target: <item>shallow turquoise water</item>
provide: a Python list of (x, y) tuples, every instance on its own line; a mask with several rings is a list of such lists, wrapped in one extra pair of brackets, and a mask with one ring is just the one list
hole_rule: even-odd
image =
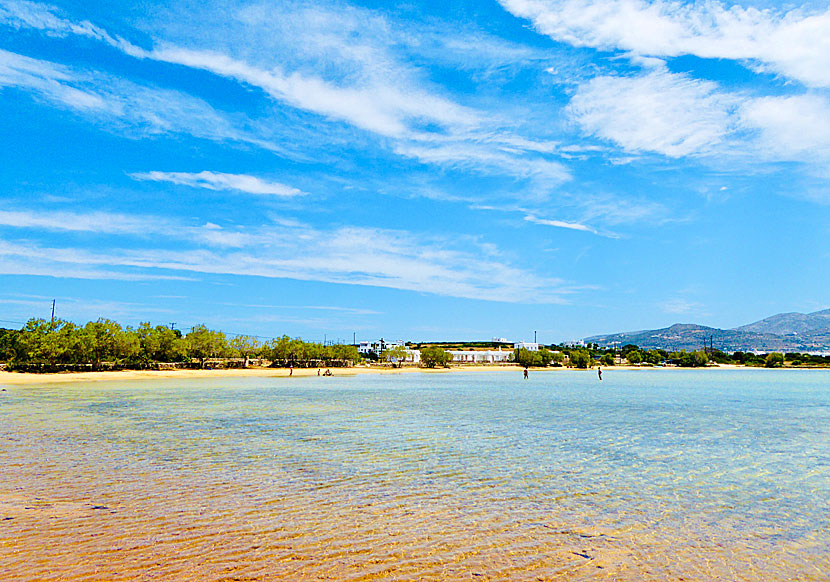
[(194, 579), (388, 579), (663, 579), (829, 580), (830, 559), (830, 372), (803, 370), (609, 370), (600, 383), (594, 372), (558, 371), (532, 373), (528, 382), (511, 372), (293, 378), (227, 378), (9, 387), (0, 396), (0, 460), (8, 477), (0, 486), (0, 520), (0, 553), (6, 579)]

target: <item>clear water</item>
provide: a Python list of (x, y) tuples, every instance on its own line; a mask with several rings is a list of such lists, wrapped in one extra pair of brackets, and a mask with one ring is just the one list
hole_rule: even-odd
[(0, 394), (0, 573), (1, 580), (747, 580), (830, 580), (830, 373), (822, 371), (714, 370), (607, 371), (601, 384), (593, 372), (561, 371), (535, 373), (525, 382), (519, 372), (390, 375), (323, 378), (237, 378), (117, 382), (9, 387)]

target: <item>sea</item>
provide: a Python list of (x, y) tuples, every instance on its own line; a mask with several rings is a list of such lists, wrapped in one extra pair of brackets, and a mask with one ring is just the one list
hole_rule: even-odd
[(318, 377), (171, 379), (3, 386), (0, 395), (0, 581), (371, 581), (547, 581), (798, 581), (830, 580), (830, 370), (700, 369), (605, 370), (600, 382), (595, 371), (532, 371), (526, 381), (520, 371), (420, 373)]

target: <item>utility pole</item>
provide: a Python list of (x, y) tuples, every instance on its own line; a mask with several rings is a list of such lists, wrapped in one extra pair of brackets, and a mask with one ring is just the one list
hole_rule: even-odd
[(176, 322), (170, 322), (170, 329), (173, 330), (175, 329)]
[(538, 331), (534, 330), (534, 343), (537, 343), (537, 332)]
[(53, 299), (51, 313), (51, 324), (54, 324), (55, 312), (55, 306), (56, 300)]
[(353, 345), (357, 346), (356, 341), (356, 332), (353, 332)]

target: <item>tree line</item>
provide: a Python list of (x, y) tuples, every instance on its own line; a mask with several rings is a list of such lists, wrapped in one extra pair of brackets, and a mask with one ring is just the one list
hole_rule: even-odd
[(103, 318), (80, 325), (64, 320), (31, 319), (19, 330), (0, 330), (0, 361), (7, 361), (9, 370), (46, 369), (76, 366), (84, 366), (93, 369), (128, 367), (151, 367), (159, 363), (190, 363), (203, 367), (211, 358), (240, 359), (245, 367), (252, 358), (267, 359), (275, 365), (302, 367), (316, 365), (332, 366), (353, 364), (361, 360), (358, 350), (352, 345), (324, 345), (286, 336), (263, 342), (254, 336), (238, 335), (229, 338), (223, 332), (209, 329), (204, 325), (196, 325), (186, 333), (160, 325), (156, 326), (144, 321), (137, 327), (123, 327), (117, 322)]

